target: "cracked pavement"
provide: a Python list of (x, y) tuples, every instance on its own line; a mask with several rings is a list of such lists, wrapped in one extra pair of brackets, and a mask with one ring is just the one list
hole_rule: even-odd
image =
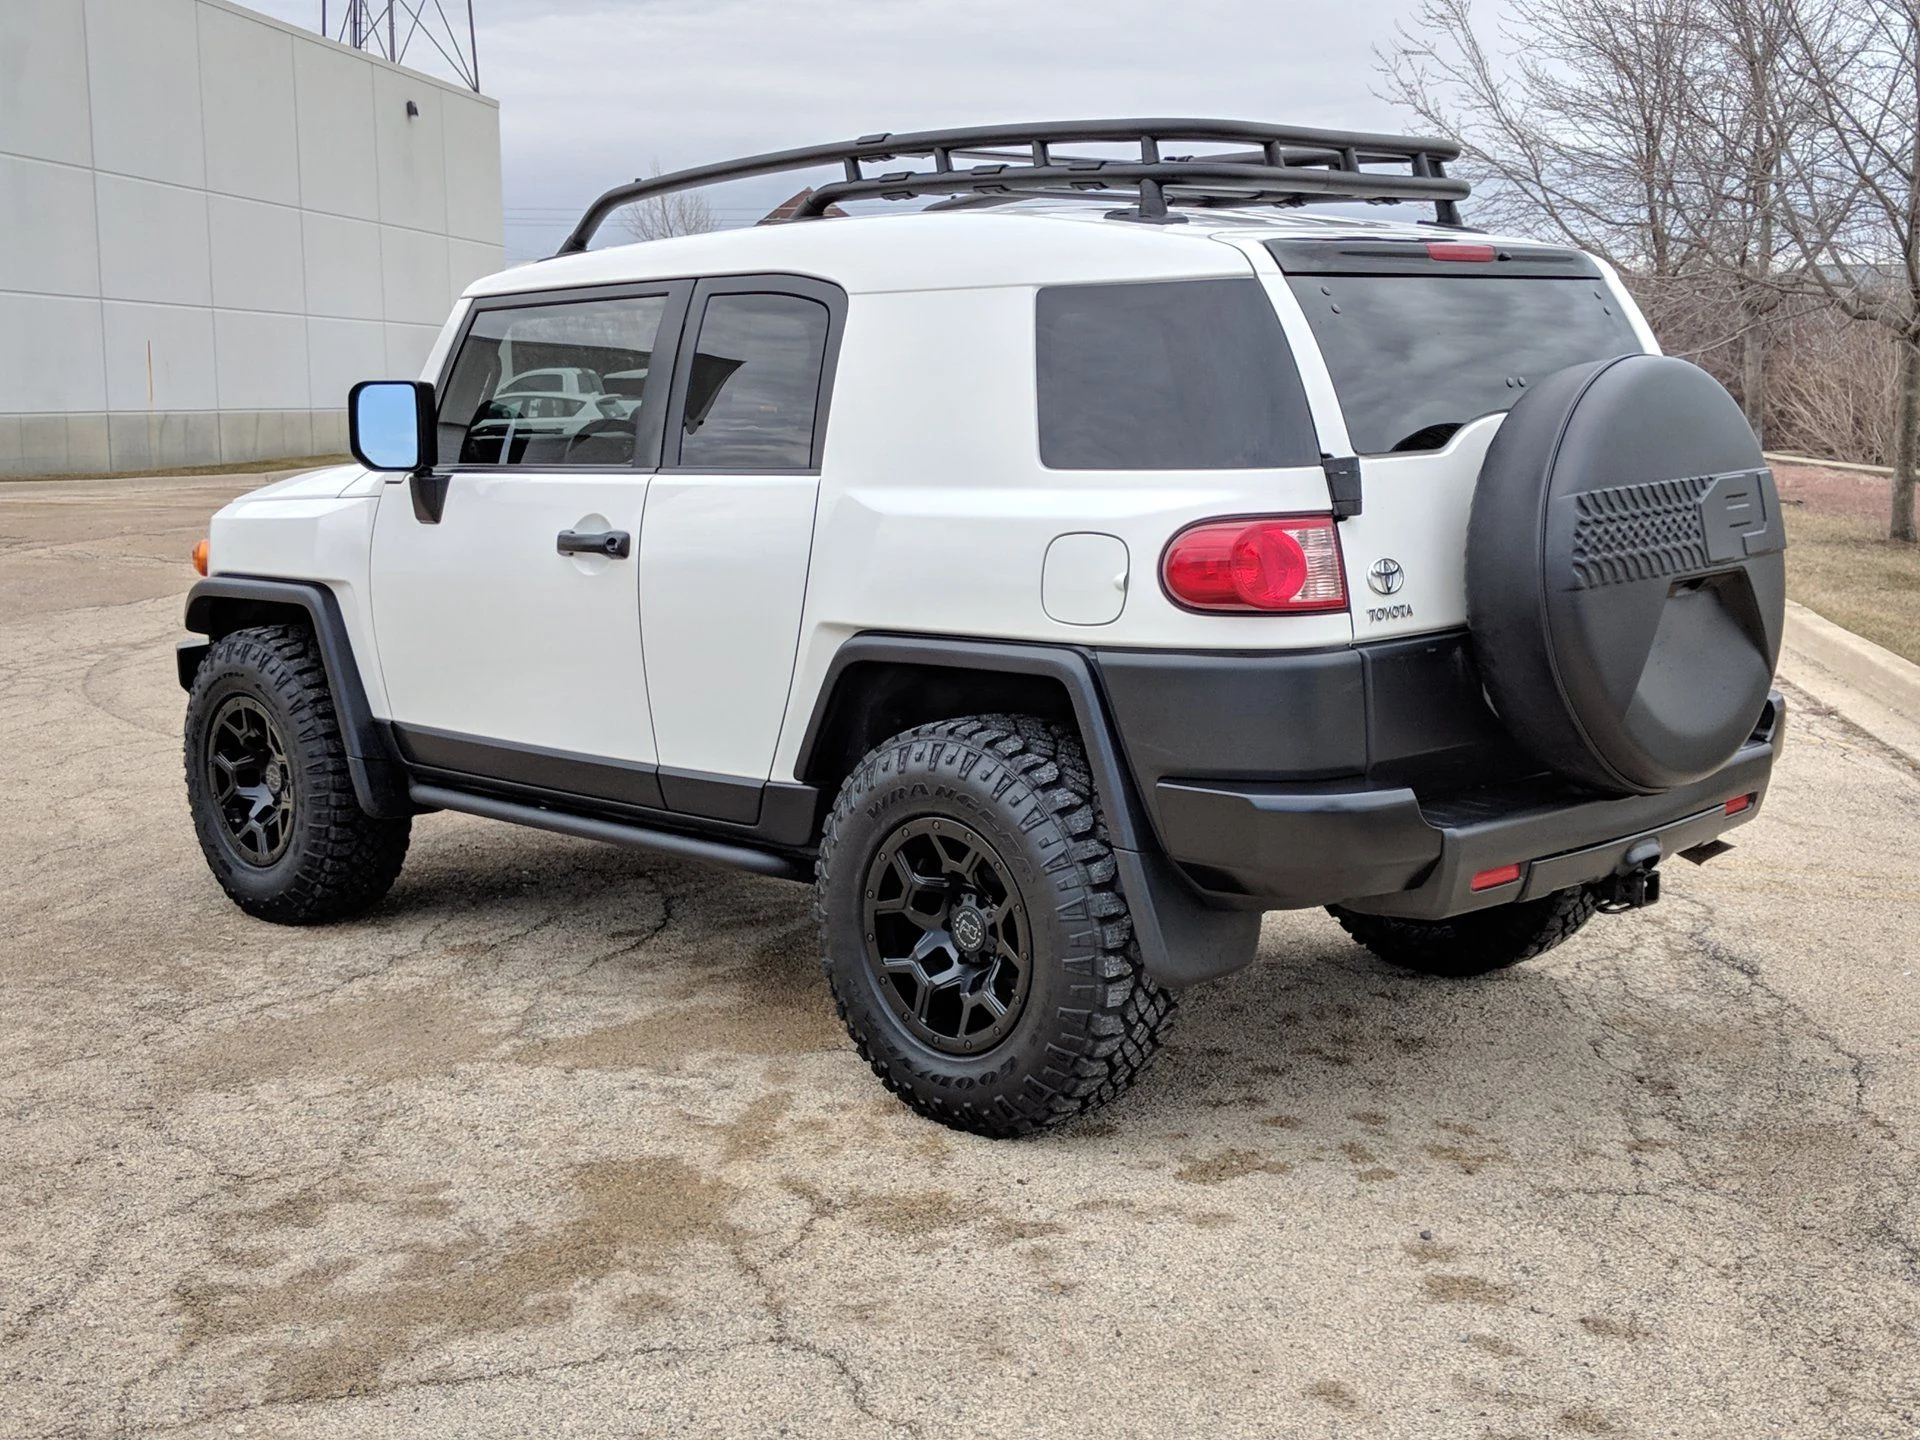
[(1478, 982), (1427, 982), (1378, 965), (1319, 913), (1269, 917), (1255, 968), (1189, 994), (1171, 1049), (1131, 1097), (1101, 1115), (1029, 1143), (977, 1141), (915, 1119), (865, 1072), (830, 1010), (803, 888), (444, 814), (422, 818), (397, 888), (367, 920), (301, 932), (248, 921), (207, 875), (185, 814), (171, 645), (204, 516), (249, 479), (0, 485), (0, 1172), (0, 1436), (767, 1436), (1913, 1436), (1920, 1427), (1920, 1039), (1920, 774), (1841, 721), (1799, 704), (1767, 810), (1710, 866), (1669, 865), (1666, 900), (1645, 913), (1601, 919), (1546, 958)]

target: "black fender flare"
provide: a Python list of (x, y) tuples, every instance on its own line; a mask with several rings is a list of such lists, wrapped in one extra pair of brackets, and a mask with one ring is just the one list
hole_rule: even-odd
[[(340, 725), (353, 787), (362, 809), (375, 818), (399, 818), (419, 812), (408, 796), (405, 766), (395, 752), (385, 727), (372, 714), (337, 597), (327, 586), (314, 582), (222, 575), (199, 580), (189, 592), (185, 612), (185, 628), (213, 640), (254, 623), (252, 607), (296, 608), (305, 614), (315, 636)], [(182, 688), (190, 688), (207, 646), (190, 641), (181, 647), (178, 664)], [(221, 622), (222, 601), (245, 607), (240, 625)]]
[(843, 675), (863, 663), (1036, 676), (1058, 682), (1069, 699), (1092, 772), (1146, 972), (1157, 984), (1177, 988), (1234, 972), (1253, 961), (1260, 927), (1260, 913), (1211, 905), (1162, 853), (1120, 750), (1094, 665), (1083, 651), (1068, 646), (960, 638), (864, 633), (851, 637), (837, 651), (820, 686), (797, 754), (795, 774), (807, 774)]

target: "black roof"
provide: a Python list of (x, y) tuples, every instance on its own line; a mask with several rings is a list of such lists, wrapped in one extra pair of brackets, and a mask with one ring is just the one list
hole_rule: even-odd
[[(1439, 223), (1458, 226), (1457, 202), (1469, 194), (1469, 185), (1444, 173), (1461, 148), (1455, 141), (1207, 119), (1112, 119), (978, 127), (863, 136), (855, 140), (768, 153), (640, 179), (605, 192), (587, 211), (558, 253), (583, 252), (607, 216), (621, 207), (650, 197), (750, 177), (840, 164), (845, 179), (817, 187), (795, 210), (792, 220), (816, 219), (839, 201), (945, 195), (968, 202), (1025, 195), (1131, 199), (1133, 204), (1113, 217), (1150, 223), (1181, 223), (1168, 201), (1194, 205), (1298, 204), (1341, 200), (1416, 201), (1434, 204)], [(1054, 147), (1091, 144), (1137, 146), (1137, 156), (1113, 159), (1054, 154)], [(1167, 147), (1193, 143), (1250, 147), (1201, 155), (1170, 155)], [(871, 174), (867, 167), (898, 159), (926, 159), (930, 166)]]

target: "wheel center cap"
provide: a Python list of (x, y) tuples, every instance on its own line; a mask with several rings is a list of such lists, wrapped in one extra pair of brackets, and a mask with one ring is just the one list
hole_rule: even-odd
[(951, 918), (949, 929), (955, 944), (964, 951), (976, 951), (984, 944), (987, 934), (987, 928), (984, 916), (970, 905), (963, 905), (955, 910)]
[(263, 783), (270, 793), (276, 797), (281, 793), (286, 776), (278, 759), (269, 761), (264, 770), (262, 778)]

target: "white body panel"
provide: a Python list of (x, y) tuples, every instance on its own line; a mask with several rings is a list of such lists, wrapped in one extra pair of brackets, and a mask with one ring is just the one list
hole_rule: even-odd
[(812, 539), (818, 479), (814, 476), (666, 474), (652, 480), (640, 545), (641, 614), (660, 763), (670, 768), (757, 779), (768, 779), (792, 677)]
[[(1361, 463), (1365, 505), (1363, 513), (1339, 523), (1356, 641), (1373, 641), (1466, 625), (1466, 533), (1481, 461), (1505, 417), (1488, 415), (1459, 430), (1442, 450), (1366, 458)], [(1383, 559), (1398, 564), (1401, 588), (1386, 592), (1376, 589), (1369, 571)]]
[(373, 536), (372, 611), (388, 698), (387, 717), (405, 724), (595, 757), (640, 762), (654, 759), (633, 560), (557, 553), (556, 537), (563, 529), (640, 531), (648, 477), (508, 471), (495, 475), (464, 473), (453, 476), (440, 524), (423, 524), (414, 516), (409, 484), (399, 480), (382, 486)]
[[(385, 692), (367, 597), (375, 506), (371, 495), (336, 491), (332, 496), (301, 494), (302, 484), (334, 470), (287, 480), (236, 500), (213, 516), (209, 533), (210, 573), (299, 580), (326, 585), (337, 597), (372, 713), (385, 715)], [(329, 479), (320, 488), (334, 488)], [(350, 481), (343, 489), (357, 489)]]
[[(1128, 552), (1130, 578), (1123, 614), (1096, 637), (1101, 644), (1165, 648), (1313, 648), (1348, 644), (1354, 632), (1348, 615), (1197, 615), (1171, 603), (1157, 581), (1161, 552), (1173, 534), (1195, 521), (1223, 514), (1327, 512), (1327, 485), (1319, 468), (1234, 471), (1064, 471), (1041, 466), (1033, 369), (1035, 288), (971, 290), (852, 296), (837, 376), (799, 658), (774, 775), (789, 777), (821, 683), (845, 636), (866, 630), (1087, 644), (1088, 628), (1047, 614), (1041, 582), (1049, 549), (1060, 536), (1091, 531), (1115, 537)], [(1222, 246), (1200, 249), (1212, 273), (1247, 274), (1246, 261)]]
[[(1478, 468), (1501, 418), (1492, 415), (1461, 429), (1444, 449), (1363, 461), (1364, 512), (1339, 524), (1352, 613), (1304, 615), (1199, 615), (1172, 604), (1158, 580), (1163, 548), (1182, 527), (1209, 517), (1329, 512), (1327, 481), (1319, 467), (1234, 471), (1064, 471), (1040, 464), (1034, 354), (1035, 293), (1041, 285), (1257, 276), (1294, 351), (1322, 452), (1351, 455), (1338, 397), (1303, 313), (1263, 241), (1288, 234), (1428, 236), (1407, 226), (1315, 217), (1194, 215), (1181, 227), (1111, 224), (1094, 206), (1023, 212), (964, 211), (761, 227), (597, 251), (502, 273), (474, 284), (468, 296), (754, 272), (803, 274), (841, 286), (848, 296), (821, 475), (457, 473), (440, 526), (414, 519), (407, 488), (353, 470), (320, 472), (235, 502), (215, 522), (217, 569), (323, 581), (339, 592), (375, 713), (437, 729), (712, 774), (787, 780), (834, 654), (850, 634), (871, 630), (1099, 646), (1266, 651), (1333, 647), (1461, 626), (1465, 618), (1465, 529)], [(634, 535), (632, 561), (580, 561), (555, 554), (554, 534), (594, 516)], [(464, 300), (432, 346), (424, 378), (438, 380), (464, 316)], [(1382, 558), (1398, 562), (1404, 585), (1390, 597), (1368, 589), (1367, 572)], [(1654, 341), (1616, 276), (1606, 279), (1648, 349)]]

